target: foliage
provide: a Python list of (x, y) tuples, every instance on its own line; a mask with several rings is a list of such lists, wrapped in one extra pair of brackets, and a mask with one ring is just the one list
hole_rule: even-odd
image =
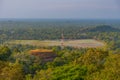
[(4, 60), (3, 61), (8, 59), (8, 58), (11, 54), (11, 50), (6, 46), (2, 46), (4, 47), (0, 47), (0, 60)]
[(120, 67), (119, 69), (120, 65), (120, 61), (119, 63), (120, 58), (120, 54), (110, 54), (108, 58), (107, 58), (105, 63), (103, 64), (104, 68), (99, 70), (100, 71), (97, 71), (88, 75), (87, 77), (86, 75), (86, 80), (97, 80), (95, 79), (100, 80), (119, 80), (120, 78)]
[[(72, 22), (74, 23), (58, 22), (39, 22), (0, 22), (0, 44), (1, 42), (0, 51), (0, 80), (120, 80), (120, 53), (119, 55), (120, 47), (120, 30), (117, 28), (112, 27), (108, 25), (100, 25), (96, 24), (92, 25), (94, 27), (90, 27), (90, 24), (85, 25), (85, 23), (83, 26), (84, 21), (83, 23)], [(29, 50), (34, 49), (40, 48), (41, 47), (27, 45), (23, 45), (19, 44), (17, 45), (13, 44), (11, 45), (7, 43), (7, 41), (12, 40), (47, 40), (51, 40), (61, 39), (61, 33), (65, 33), (64, 34), (65, 39), (95, 39), (103, 42), (107, 45), (103, 48), (93, 48), (77, 49), (69, 47), (64, 47), (64, 50), (60, 47), (44, 47), (46, 48), (53, 49), (57, 56), (55, 57), (53, 61), (43, 63), (39, 56), (38, 57), (28, 54)], [(9, 46), (3, 46), (3, 44), (7, 45)]]
[(79, 60), (80, 64), (84, 65), (88, 65), (92, 64), (99, 65), (104, 63), (105, 59), (108, 55), (108, 52), (106, 51), (104, 51), (100, 49), (90, 49), (86, 52), (88, 53), (86, 53), (82, 56), (81, 56)]
[(4, 66), (1, 70), (0, 75), (0, 79), (3, 80), (24, 80), (24, 74), (22, 68), (22, 66), (17, 62), (15, 63), (9, 63)]

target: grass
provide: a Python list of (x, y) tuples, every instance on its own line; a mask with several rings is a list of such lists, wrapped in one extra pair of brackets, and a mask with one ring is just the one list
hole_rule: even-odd
[[(93, 39), (81, 39), (79, 40), (66, 40), (62, 43), (64, 43), (64, 46), (78, 47), (86, 48), (87, 47), (93, 48), (96, 47), (100, 47), (104, 46), (104, 43), (101, 42)], [(42, 40), (44, 41), (36, 40), (15, 40), (7, 42), (10, 44), (18, 44), (27, 45), (40, 46), (61, 46), (61, 41), (59, 40)]]

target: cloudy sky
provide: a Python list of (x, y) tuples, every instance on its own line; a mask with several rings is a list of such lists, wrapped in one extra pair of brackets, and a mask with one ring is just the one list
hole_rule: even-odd
[(97, 19), (95, 18), (102, 19), (120, 19), (120, 0), (0, 0), (0, 18), (53, 18), (66, 18), (83, 19)]

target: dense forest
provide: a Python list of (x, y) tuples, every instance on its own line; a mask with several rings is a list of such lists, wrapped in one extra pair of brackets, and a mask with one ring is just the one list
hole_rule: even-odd
[[(49, 21), (0, 21), (0, 80), (120, 80), (120, 24), (115, 22), (111, 23), (112, 21), (106, 24), (102, 22), (86, 21), (88, 22), (82, 21), (64, 21), (60, 20), (62, 21), (53, 21), (55, 22)], [(27, 45), (23, 45), (19, 44), (13, 45), (7, 44), (8, 41), (15, 40), (60, 40), (61, 38), (61, 34), (65, 35), (64, 36), (64, 39), (69, 39), (73, 40), (80, 39), (94, 39), (102, 42), (106, 45), (105, 46), (98, 48), (82, 48), (78, 49), (78, 48), (67, 47), (61, 48), (60, 46), (48, 47), (43, 47)], [(48, 49), (52, 50), (55, 54), (55, 58), (51, 61), (44, 61), (38, 56), (36, 56), (29, 54), (29, 50), (35, 49), (39, 49), (37, 48)]]

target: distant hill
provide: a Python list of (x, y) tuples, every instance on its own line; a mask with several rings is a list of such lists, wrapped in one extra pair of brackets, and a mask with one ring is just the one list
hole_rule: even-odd
[(120, 29), (112, 27), (108, 25), (98, 25), (100, 26), (86, 28), (86, 29), (82, 31), (89, 32), (119, 32), (120, 30)]

